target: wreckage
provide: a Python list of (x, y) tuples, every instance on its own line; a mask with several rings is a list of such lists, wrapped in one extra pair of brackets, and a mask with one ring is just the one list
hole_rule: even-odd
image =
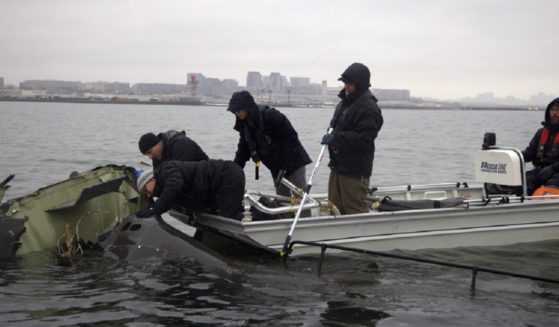
[[(142, 204), (142, 198), (136, 190), (135, 183), (135, 168), (124, 166), (108, 165), (80, 173), (72, 173), (68, 179), (39, 189), (30, 194), (6, 201), (0, 204), (0, 258), (4, 259), (37, 251), (42, 251), (55, 248), (61, 258), (71, 258), (74, 252), (81, 250), (82, 245), (97, 243), (101, 235), (112, 230), (123, 218), (137, 211)], [(0, 202), (8, 188), (8, 183), (15, 177), (11, 174), (0, 185)]]
[[(177, 259), (188, 259), (190, 263), (214, 271), (228, 272), (230, 268), (219, 256), (191, 237), (167, 228), (156, 219), (139, 219), (132, 215), (149, 201), (136, 191), (136, 169), (125, 166), (108, 165), (80, 173), (72, 173), (68, 179), (39, 189), (33, 193), (0, 203), (0, 259), (7, 259), (37, 251), (54, 250), (59, 264), (70, 265), (75, 256), (90, 248), (103, 250), (105, 257), (126, 261), (132, 264), (140, 264), (154, 260)], [(10, 175), (0, 183), (0, 202), (3, 197), (14, 175)]]

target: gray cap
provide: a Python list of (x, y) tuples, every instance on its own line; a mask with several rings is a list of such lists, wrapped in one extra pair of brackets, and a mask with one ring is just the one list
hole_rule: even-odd
[(144, 171), (141, 173), (137, 180), (137, 189), (140, 193), (144, 189), (146, 185), (154, 176), (153, 170), (149, 169), (151, 170)]

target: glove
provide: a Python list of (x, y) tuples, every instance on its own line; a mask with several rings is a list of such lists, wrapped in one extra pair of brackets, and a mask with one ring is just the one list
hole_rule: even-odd
[(153, 208), (145, 208), (143, 209), (138, 211), (135, 215), (137, 218), (147, 218), (151, 217), (155, 215), (155, 210), (154, 212)]
[(322, 145), (327, 145), (331, 143), (333, 138), (333, 135), (329, 134), (325, 134), (322, 139), (321, 142)]
[(255, 163), (261, 161), (261, 159), (256, 151), (254, 151), (251, 153), (251, 157), (252, 159)]
[(543, 168), (538, 172), (537, 176), (540, 181), (544, 182), (551, 178), (554, 175), (555, 171), (553, 167), (553, 166), (550, 165)]

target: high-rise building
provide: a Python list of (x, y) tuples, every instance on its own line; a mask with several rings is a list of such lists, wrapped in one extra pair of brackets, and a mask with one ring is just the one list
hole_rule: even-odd
[(246, 84), (247, 88), (252, 89), (259, 89), (263, 88), (263, 83), (262, 76), (259, 72), (253, 71), (247, 73), (247, 79)]
[(2, 77), (0, 77), (0, 90), (3, 90), (4, 88), (4, 78)]
[(230, 90), (236, 89), (240, 86), (239, 85), (238, 81), (237, 81), (233, 79), (223, 79), (222, 84), (225, 89), (232, 89)]
[(310, 86), (310, 78), (306, 77), (291, 77), (290, 80), (290, 84), (291, 88), (306, 88)]
[(283, 82), (281, 74), (277, 72), (273, 72), (270, 74), (269, 85), (269, 89), (273, 91), (274, 92), (282, 92), (283, 90)]

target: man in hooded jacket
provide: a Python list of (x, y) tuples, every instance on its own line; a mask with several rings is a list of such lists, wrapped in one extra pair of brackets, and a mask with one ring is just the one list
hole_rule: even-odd
[(195, 161), (206, 160), (209, 158), (206, 154), (196, 142), (186, 136), (184, 131), (179, 132), (175, 130), (169, 130), (169, 131), (156, 135), (152, 133), (147, 133), (141, 136), (138, 145), (141, 153), (148, 156), (152, 161), (153, 168), (157, 169), (163, 162), (172, 160), (187, 161)]
[(368, 212), (368, 207), (366, 199), (369, 180), (372, 172), (375, 148), (375, 140), (383, 124), (383, 119), (381, 111), (377, 104), (377, 98), (369, 91), (370, 83), (370, 71), (366, 66), (360, 63), (352, 63), (343, 73), (339, 79), (344, 83), (344, 87), (339, 94), (341, 100), (336, 108), (330, 125), (334, 133), (324, 135), (321, 144), (328, 144), (330, 159), (329, 166), (331, 170), (328, 188), (328, 199), (344, 214), (348, 214)]
[(545, 121), (541, 123), (544, 126), (538, 130), (530, 142), (527, 148), (523, 151), (523, 155), (526, 162), (532, 162), (534, 169), (526, 173), (528, 195), (531, 194), (542, 185), (549, 186), (549, 185), (559, 187), (559, 98), (555, 98), (547, 107), (545, 113)]
[[(306, 185), (305, 166), (312, 161), (299, 140), (297, 133), (286, 116), (274, 108), (266, 106), (258, 106), (249, 91), (242, 91), (233, 93), (227, 110), (237, 115), (234, 127), (239, 133), (239, 140), (234, 162), (243, 168), (248, 160), (252, 158), (255, 163), (262, 162), (270, 171), (274, 180), (278, 177), (279, 171), (285, 171), (284, 177), (298, 187), (302, 188)], [(290, 196), (289, 190), (282, 185), (276, 188), (276, 194)]]

